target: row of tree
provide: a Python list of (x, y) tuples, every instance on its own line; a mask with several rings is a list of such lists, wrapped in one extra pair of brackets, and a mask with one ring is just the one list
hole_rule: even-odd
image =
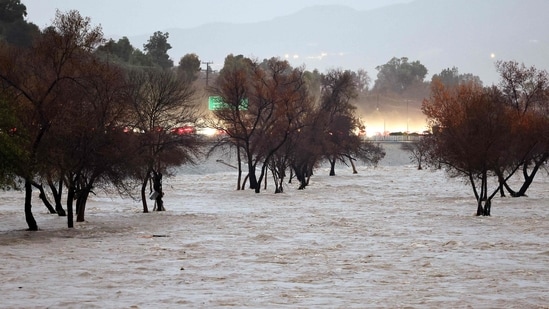
[(214, 126), (226, 132), (228, 137), (223, 142), (236, 148), (238, 163), (238, 176), (237, 189), (243, 189), (241, 161), (247, 162), (245, 181), (249, 181), (250, 188), (260, 193), (261, 183), (268, 169), (274, 177), (275, 192), (283, 192), (282, 184), (288, 170), (300, 181), (300, 190), (306, 187), (315, 167), (324, 160), (330, 161), (330, 175), (335, 175), (335, 165), (337, 161), (354, 163), (357, 159), (375, 164), (384, 156), (383, 150), (357, 134), (357, 129), (363, 126), (355, 113), (356, 107), (351, 101), (357, 97), (360, 86), (360, 80), (352, 71), (332, 70), (320, 75), (320, 100), (315, 100), (314, 92), (315, 79), (302, 68), (293, 68), (285, 61), (275, 58), (260, 62), (241, 56), (228, 55), (211, 91), (222, 99), (223, 107), (213, 111), (216, 121)]
[(146, 188), (153, 181), (156, 207), (163, 210), (161, 184), (162, 174), (167, 172), (170, 166), (176, 166), (193, 160), (193, 154), (198, 153), (199, 145), (197, 136), (177, 134), (171, 130), (184, 124), (196, 122), (199, 117), (194, 88), (191, 82), (181, 79), (176, 72), (156, 67), (123, 66), (106, 60), (98, 50), (104, 41), (100, 27), (91, 27), (89, 18), (83, 18), (76, 10), (64, 14), (58, 12), (51, 26), (36, 35), (29, 46), (10, 43), (4, 40), (0, 42), (0, 146), (0, 178), (4, 186), (17, 187), (21, 185), (25, 190), (25, 217), (30, 230), (38, 229), (31, 210), (32, 187), (38, 188), (45, 201), (43, 184), (48, 184), (54, 196), (55, 207), (50, 207), (51, 212), (65, 213), (61, 204), (62, 190), (66, 188), (68, 226), (73, 227), (73, 201), (76, 201), (77, 221), (84, 221), (86, 200), (94, 188), (116, 188), (122, 193), (131, 195), (136, 184), (141, 182), (141, 196), (144, 212), (148, 212)]
[[(186, 54), (175, 68), (167, 53), (170, 48), (168, 33), (156, 32), (144, 46), (144, 52), (134, 48), (126, 37), (117, 41), (104, 39), (100, 28), (91, 26), (90, 19), (81, 17), (77, 11), (57, 14), (51, 26), (41, 31), (26, 26), (26, 40), (9, 39), (7, 33), (15, 29), (26, 13), (18, 0), (7, 0), (11, 14), (1, 13), (0, 71), (0, 183), (4, 187), (25, 187), (25, 216), (30, 230), (38, 229), (32, 214), (32, 187), (40, 190), (40, 197), (52, 213), (65, 214), (60, 198), (66, 189), (68, 226), (73, 227), (73, 200), (76, 204), (77, 221), (84, 221), (86, 200), (94, 188), (117, 189), (119, 193), (132, 196), (137, 185), (144, 212), (148, 212), (147, 193), (154, 199), (156, 209), (163, 210), (162, 176), (170, 173), (170, 167), (192, 162), (204, 147), (205, 141), (194, 134), (184, 134), (177, 129), (189, 125), (196, 127), (199, 121), (226, 133), (212, 147), (228, 147), (236, 152), (238, 165), (237, 189), (244, 189), (246, 182), (258, 194), (270, 171), (277, 194), (283, 191), (285, 179), (298, 179), (300, 190), (306, 187), (315, 168), (324, 160), (330, 163), (330, 175), (334, 175), (337, 161), (353, 166), (356, 160), (375, 164), (384, 157), (383, 149), (356, 134), (364, 127), (357, 114), (356, 99), (373, 95), (421, 97), (429, 84), (424, 81), (428, 70), (417, 61), (409, 62), (407, 58), (393, 58), (386, 64), (378, 67), (378, 77), (371, 90), (367, 72), (333, 69), (324, 74), (290, 66), (288, 62), (275, 58), (260, 61), (242, 56), (227, 55), (222, 71), (212, 76), (212, 87), (204, 87), (208, 94), (217, 96), (222, 104), (208, 118), (203, 112), (197, 92), (200, 61), (196, 54)], [(478, 215), (489, 215), (491, 197), (505, 189), (513, 196), (522, 196), (548, 158), (548, 138), (547, 73), (512, 62), (497, 64), (503, 80), (499, 87), (483, 87), (479, 78), (470, 74), (460, 74), (455, 67), (434, 75), (431, 84), (431, 97), (423, 102), (423, 110), (434, 132), (413, 147), (418, 159), (437, 166), (446, 166), (451, 174), (465, 176), (471, 183), (478, 202)], [(514, 192), (507, 180), (519, 170), (523, 171), (524, 185)], [(494, 191), (488, 191), (490, 176), (498, 181)], [(49, 203), (44, 185), (54, 197), (54, 207)]]
[[(192, 53), (183, 57), (177, 69), (167, 60), (167, 33), (156, 32), (145, 46), (145, 53), (133, 48), (127, 39), (105, 41), (100, 27), (93, 27), (89, 18), (83, 18), (76, 10), (65, 13), (57, 12), (51, 26), (33, 34), (30, 43), (22, 44), (4, 39), (0, 41), (0, 162), (0, 184), (5, 188), (25, 188), (25, 217), (30, 231), (39, 229), (32, 212), (32, 192), (34, 187), (40, 191), (40, 197), (53, 214), (65, 215), (61, 197), (66, 196), (68, 226), (73, 227), (74, 213), (77, 221), (84, 221), (86, 201), (94, 189), (116, 189), (121, 194), (132, 196), (136, 187), (141, 186), (140, 195), (144, 212), (148, 212), (147, 197), (150, 193), (158, 210), (163, 210), (162, 176), (170, 172), (170, 167), (192, 162), (204, 148), (204, 140), (193, 134), (187, 134), (177, 129), (189, 125), (194, 126), (205, 118), (198, 103), (195, 84), (200, 66), (199, 58)], [(291, 67), (286, 61), (272, 59), (261, 62), (230, 54), (211, 92), (221, 96), (227, 105), (215, 112), (210, 124), (227, 133), (219, 144), (234, 147), (248, 165), (247, 176), (251, 187), (257, 192), (269, 168), (275, 178), (276, 192), (282, 192), (285, 173), (295, 174), (304, 189), (315, 166), (324, 158), (331, 161), (333, 175), (335, 162), (361, 159), (375, 163), (383, 157), (382, 149), (358, 137), (355, 130), (360, 125), (351, 102), (361, 87), (361, 79), (354, 72), (335, 70), (325, 74), (315, 74)], [(315, 94), (321, 95), (321, 104), (315, 104)], [(54, 197), (54, 206), (49, 201), (47, 191)], [(239, 178), (239, 189), (245, 185)], [(322, 89), (313, 91), (319, 84)]]

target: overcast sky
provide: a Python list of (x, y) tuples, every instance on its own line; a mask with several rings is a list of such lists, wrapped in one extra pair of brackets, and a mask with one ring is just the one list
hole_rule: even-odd
[(57, 8), (63, 12), (74, 9), (78, 10), (82, 16), (90, 17), (94, 25), (101, 24), (105, 37), (118, 36), (131, 36), (143, 34), (151, 34), (155, 32), (171, 28), (190, 28), (213, 22), (225, 22), (242, 23), (262, 21), (294, 13), (306, 7), (318, 5), (336, 4), (343, 5), (359, 10), (367, 10), (394, 4), (411, 2), (412, 0), (128, 0), (127, 0), (22, 0), (21, 2), (27, 6), (27, 20), (36, 24), (41, 28), (50, 25)]

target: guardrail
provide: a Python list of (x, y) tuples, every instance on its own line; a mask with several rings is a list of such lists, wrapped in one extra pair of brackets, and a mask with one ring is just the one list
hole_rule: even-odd
[(374, 136), (368, 137), (365, 139), (372, 141), (380, 141), (397, 142), (414, 141), (418, 141), (424, 136), (415, 134), (413, 135), (396, 135)]

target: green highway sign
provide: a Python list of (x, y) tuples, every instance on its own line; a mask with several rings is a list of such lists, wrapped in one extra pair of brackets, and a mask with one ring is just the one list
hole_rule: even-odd
[(208, 106), (209, 110), (218, 110), (222, 109), (227, 105), (221, 100), (223, 99), (219, 96), (210, 96), (208, 100)]
[[(209, 110), (218, 110), (230, 108), (230, 105), (226, 104), (222, 99), (220, 96), (210, 96), (208, 100), (208, 106)], [(239, 110), (247, 110), (248, 108), (248, 99), (242, 99), (239, 105)]]

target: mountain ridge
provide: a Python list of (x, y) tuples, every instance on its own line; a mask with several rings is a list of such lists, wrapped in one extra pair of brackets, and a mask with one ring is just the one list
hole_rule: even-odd
[[(514, 60), (543, 69), (549, 69), (549, 34), (546, 30), (549, 25), (544, 12), (549, 12), (549, 1), (537, 0), (522, 1), (518, 0), (416, 0), (410, 3), (396, 4), (385, 7), (361, 11), (340, 5), (318, 6), (309, 7), (292, 14), (254, 23), (211, 23), (192, 28), (182, 29), (174, 28), (166, 30), (169, 34), (169, 42), (174, 48), (168, 52), (176, 64), (186, 53), (196, 53), (203, 61), (214, 61), (213, 69), (220, 69), (226, 56), (230, 54), (239, 54), (260, 59), (275, 57), (287, 58), (293, 66), (305, 65), (308, 70), (318, 69), (322, 72), (327, 69), (337, 67), (354, 70), (365, 68), (372, 79), (377, 76), (376, 66), (384, 64), (393, 57), (407, 57), (413, 61), (418, 60), (427, 67), (430, 76), (446, 68), (457, 67), (461, 73), (471, 73), (479, 76), (487, 85), (498, 82), (494, 64), (495, 60)], [(145, 43), (151, 35), (129, 37), (132, 42)]]

